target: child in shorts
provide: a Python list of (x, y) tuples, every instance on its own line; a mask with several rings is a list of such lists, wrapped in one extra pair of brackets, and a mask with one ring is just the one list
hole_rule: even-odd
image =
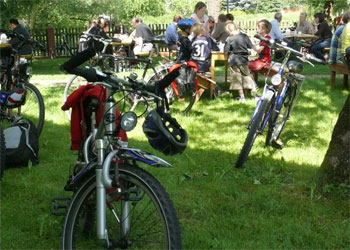
[(231, 81), (229, 89), (231, 91), (238, 91), (239, 97), (236, 99), (244, 103), (246, 102), (244, 91), (246, 89), (250, 89), (252, 94), (256, 100), (259, 98), (256, 93), (255, 82), (251, 75), (248, 67), (249, 63), (249, 58), (248, 60), (249, 53), (248, 49), (252, 49), (253, 45), (248, 36), (238, 31), (238, 30), (234, 22), (226, 22), (225, 28), (229, 35), (225, 43), (224, 49), (224, 53), (228, 55), (228, 64), (230, 67), (230, 71)]

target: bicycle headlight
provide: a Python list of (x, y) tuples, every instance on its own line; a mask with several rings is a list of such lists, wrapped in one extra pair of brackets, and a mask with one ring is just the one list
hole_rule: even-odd
[(131, 111), (129, 111), (122, 115), (120, 122), (122, 130), (128, 131), (127, 132), (132, 130), (136, 127), (137, 121), (137, 117), (135, 113)]
[(273, 75), (271, 79), (271, 83), (275, 86), (277, 86), (282, 82), (282, 78), (280, 74), (276, 74), (274, 75)]

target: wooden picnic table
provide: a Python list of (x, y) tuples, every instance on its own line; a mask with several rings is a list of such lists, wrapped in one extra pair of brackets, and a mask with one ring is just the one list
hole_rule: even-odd
[(11, 46), (11, 44), (7, 43), (1, 43), (0, 46), (0, 48), (2, 48)]
[(227, 75), (228, 63), (228, 59), (227, 55), (223, 52), (217, 51), (212, 51), (211, 54), (211, 64), (210, 66), (211, 80), (215, 81), (215, 65), (216, 61), (225, 61), (225, 83), (227, 83)]
[(313, 39), (317, 38), (317, 36), (309, 34), (293, 34), (295, 35), (290, 35), (291, 38), (298, 39)]

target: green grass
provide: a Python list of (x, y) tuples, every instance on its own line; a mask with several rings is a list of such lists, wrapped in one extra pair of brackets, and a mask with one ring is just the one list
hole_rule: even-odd
[[(172, 169), (157, 169), (146, 167), (166, 188), (175, 205), (182, 229), (183, 247), (187, 249), (243, 249), (327, 249), (349, 249), (349, 202), (338, 198), (324, 198), (315, 193), (316, 176), (329, 144), (333, 128), (348, 92), (342, 89), (342, 78), (337, 78), (336, 89), (329, 88), (329, 76), (315, 78), (316, 73), (326, 74), (324, 66), (318, 66), (313, 70), (306, 67), (307, 76), (297, 103), (282, 135), (285, 147), (282, 151), (264, 147), (264, 137), (258, 137), (243, 169), (235, 169), (234, 165), (247, 134), (246, 126), (255, 107), (255, 102), (250, 98), (246, 104), (236, 102), (226, 95), (214, 100), (209, 100), (207, 92), (194, 106), (193, 111), (186, 117), (180, 111), (184, 104), (177, 102), (173, 104), (171, 113), (187, 131), (189, 136), (188, 146), (183, 154), (174, 156), (165, 156), (150, 147), (142, 131), (143, 118), (140, 118), (136, 129), (129, 133), (130, 146), (143, 149), (163, 158), (173, 165)], [(1, 184), (1, 249), (57, 249), (61, 247), (62, 218), (50, 215), (50, 200), (54, 197), (71, 195), (63, 190), (70, 168), (74, 163), (77, 154), (70, 151), (70, 133), (68, 120), (60, 109), (63, 91), (63, 87), (39, 87), (45, 99), (46, 111), (46, 119), (43, 132), (40, 138), (40, 164), (29, 168), (7, 169)], [(66, 78), (57, 71), (57, 67), (43, 61), (34, 61), (35, 78), (44, 78), (50, 74)], [(223, 75), (222, 66), (217, 66), (217, 75)], [(259, 85), (263, 85), (262, 76)]]

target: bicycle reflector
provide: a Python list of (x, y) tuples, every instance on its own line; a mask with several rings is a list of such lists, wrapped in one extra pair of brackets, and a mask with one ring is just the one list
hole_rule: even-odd
[(275, 86), (281, 85), (279, 84), (282, 82), (282, 78), (280, 74), (276, 74), (274, 75), (273, 75), (271, 79), (271, 83)]

